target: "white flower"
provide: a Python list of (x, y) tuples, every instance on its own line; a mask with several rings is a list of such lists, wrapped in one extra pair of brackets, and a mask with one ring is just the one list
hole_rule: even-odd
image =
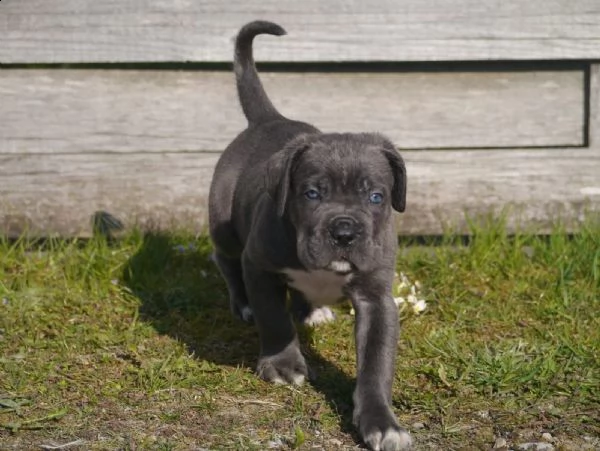
[(397, 273), (396, 271), (395, 275), (393, 288), (394, 300), (395, 304), (400, 310), (404, 310), (409, 305), (415, 314), (419, 314), (427, 308), (427, 304), (424, 299), (420, 299), (422, 286), (421, 282), (417, 280), (413, 282), (403, 272)]
[(423, 311), (427, 308), (427, 305), (425, 300), (421, 299), (412, 305), (414, 313), (417, 314), (421, 313)]
[(396, 297), (395, 296), (394, 301), (397, 307), (400, 307), (401, 304), (405, 303), (405, 299), (402, 297)]
[(398, 290), (409, 287), (410, 286), (410, 282), (408, 278), (404, 273), (400, 273), (399, 277)]

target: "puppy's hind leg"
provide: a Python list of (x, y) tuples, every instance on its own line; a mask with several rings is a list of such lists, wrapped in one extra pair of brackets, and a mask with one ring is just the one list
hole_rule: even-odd
[(224, 255), (218, 251), (215, 251), (215, 261), (226, 282), (229, 295), (230, 305), (232, 314), (246, 322), (251, 322), (253, 318), (252, 310), (249, 305), (243, 278), (241, 262), (239, 258), (231, 258)]
[(331, 309), (326, 306), (318, 307), (314, 307), (307, 301), (302, 293), (290, 287), (289, 294), (290, 292), (291, 310), (296, 320), (302, 323), (306, 326), (313, 327), (326, 323), (331, 322), (335, 320), (335, 315)]

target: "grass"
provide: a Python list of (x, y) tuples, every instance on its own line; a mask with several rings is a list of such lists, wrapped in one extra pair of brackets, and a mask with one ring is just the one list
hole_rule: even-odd
[[(132, 232), (118, 241), (94, 240), (0, 241), (0, 449), (15, 449), (139, 449), (173, 450), (355, 449), (357, 439), (351, 421), (354, 368), (353, 319), (347, 306), (339, 306), (337, 322), (301, 332), (306, 356), (319, 375), (315, 383), (299, 388), (266, 385), (252, 374), (257, 355), (257, 331), (230, 318), (224, 285), (210, 259), (211, 248), (208, 238), (184, 233), (146, 234)], [(498, 436), (506, 439), (510, 447), (539, 439), (545, 431), (554, 436), (556, 449), (600, 449), (600, 223), (588, 222), (577, 235), (568, 236), (559, 229), (543, 238), (529, 233), (507, 236), (502, 221), (474, 227), (472, 237), (467, 244), (450, 235), (434, 243), (403, 241), (397, 267), (412, 280), (420, 280), (428, 308), (418, 315), (403, 309), (393, 401), (400, 422), (411, 428), (419, 449), (490, 449)]]

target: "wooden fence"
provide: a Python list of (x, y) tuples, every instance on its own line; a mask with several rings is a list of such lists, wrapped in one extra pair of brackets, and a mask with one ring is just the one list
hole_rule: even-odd
[(399, 217), (401, 234), (438, 234), (450, 223), (465, 232), (465, 215), (477, 216), (509, 208), (509, 227), (526, 224), (544, 232), (560, 217), (575, 228), (588, 212), (600, 211), (600, 2), (596, 0), (446, 0), (330, 0), (169, 1), (159, 0), (0, 0), (0, 232), (16, 235), (26, 231), (38, 235), (90, 235), (93, 217), (113, 217), (126, 225), (203, 227), (206, 223), (206, 196), (218, 153), (245, 127), (230, 68), (233, 36), (244, 22), (259, 18), (277, 21), (289, 31), (287, 37), (257, 37), (255, 48), (266, 89), (279, 110), (288, 117), (309, 121), (325, 131), (380, 131), (392, 137), (406, 160), (409, 180), (407, 212)]

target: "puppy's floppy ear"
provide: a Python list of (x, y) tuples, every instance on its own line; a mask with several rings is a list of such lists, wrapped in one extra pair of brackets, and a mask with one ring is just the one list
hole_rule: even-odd
[(386, 140), (384, 141), (384, 153), (392, 169), (394, 177), (394, 184), (392, 190), (392, 206), (397, 212), (405, 212), (406, 200), (407, 180), (406, 169), (404, 161), (400, 154), (392, 143)]
[(286, 144), (284, 148), (270, 157), (267, 163), (266, 179), (265, 183), (268, 194), (275, 203), (278, 217), (282, 217), (285, 211), (287, 198), (291, 183), (291, 177), (295, 164), (303, 153), (310, 145), (309, 135), (300, 135)]

